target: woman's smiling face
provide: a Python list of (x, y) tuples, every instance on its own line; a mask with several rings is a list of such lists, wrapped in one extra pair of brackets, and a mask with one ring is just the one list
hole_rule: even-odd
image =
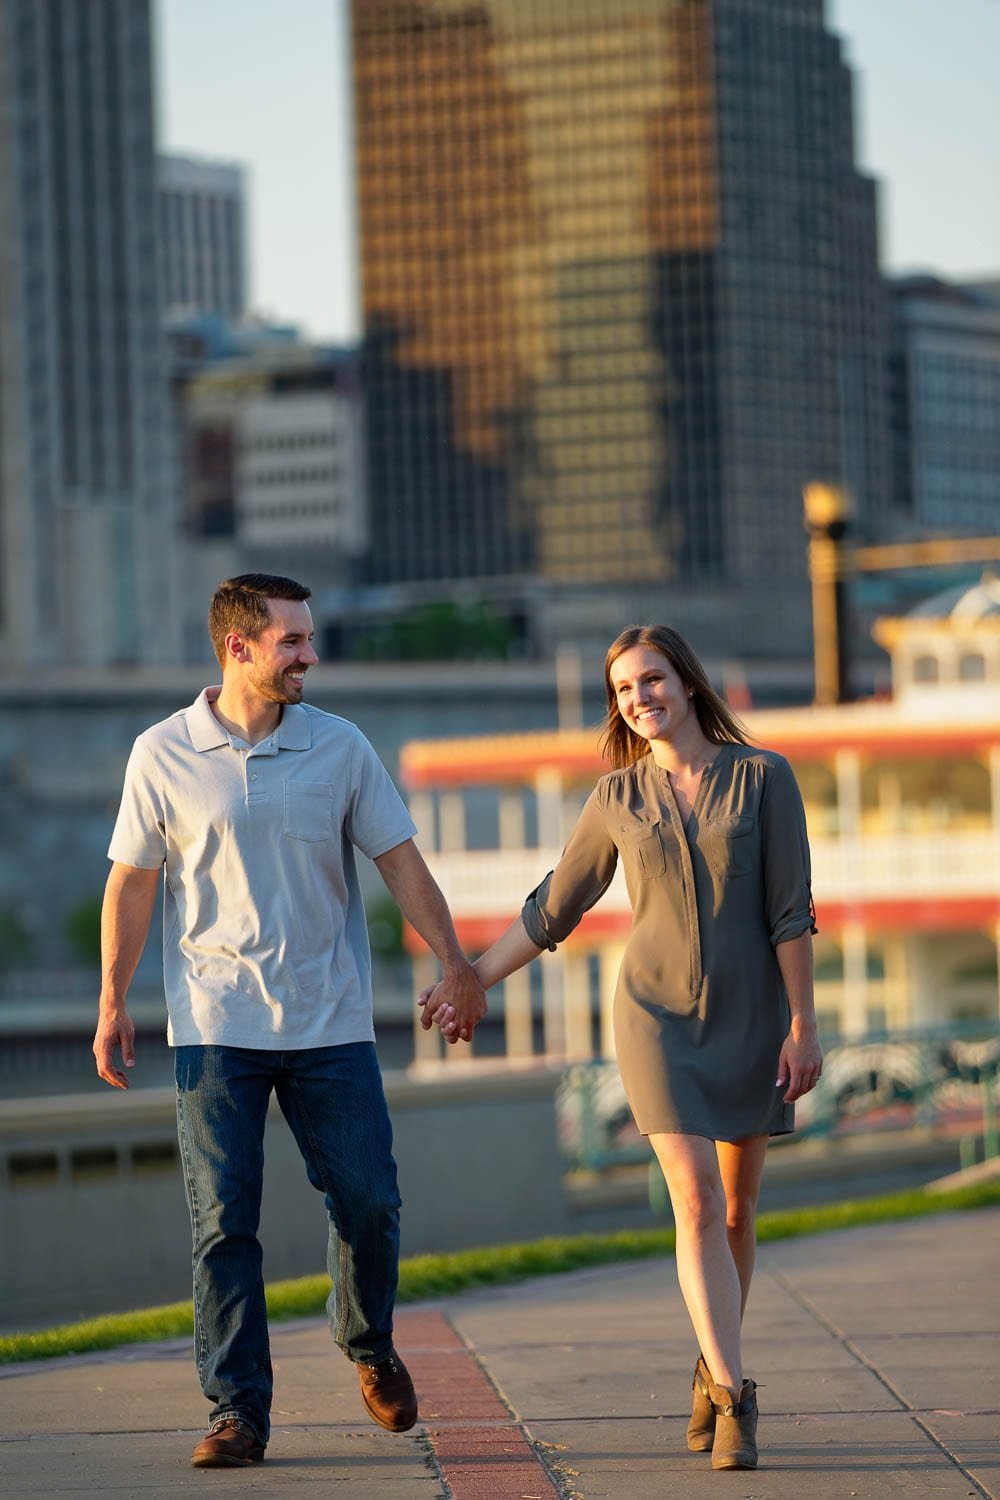
[(679, 675), (671, 662), (663, 653), (648, 645), (637, 645), (623, 652), (612, 664), (609, 675), (619, 711), (626, 726), (636, 734), (649, 741), (673, 737), (692, 712), (689, 695)]

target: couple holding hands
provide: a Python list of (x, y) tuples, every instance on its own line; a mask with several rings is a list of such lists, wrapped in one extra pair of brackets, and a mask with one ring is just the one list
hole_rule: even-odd
[(209, 626), (224, 682), (135, 741), (109, 855), (113, 862), (104, 903), (102, 993), (94, 1049), (99, 1076), (123, 1089), (135, 1054), (126, 998), (162, 875), (168, 1039), (175, 1050), (179, 1139), (193, 1234), (196, 1356), (203, 1392), (213, 1405), (209, 1431), (191, 1455), (196, 1467), (237, 1466), (261, 1460), (268, 1442), (272, 1381), (257, 1229), (262, 1185), (264, 1119), (272, 1089), (302, 1150), (310, 1182), (324, 1194), (329, 1217), (330, 1317), (333, 1339), (358, 1369), (362, 1400), (375, 1421), (396, 1432), (418, 1420), (413, 1384), (391, 1341), (399, 1241), (399, 1203), (389, 1121), (375, 1052), (367, 943), (353, 850), (371, 857), (402, 912), (442, 962), (444, 979), (420, 995), (422, 1025), (467, 1042), (486, 1010), (485, 991), (564, 939), (606, 891), (621, 859), (634, 917), (613, 1008), (617, 1059), (633, 1115), (663, 1169), (675, 1217), (677, 1274), (699, 1347), (687, 1444), (724, 1470), (756, 1467), (756, 1387), (742, 1367), (741, 1326), (754, 1266), (756, 1209), (768, 1138), (793, 1130), (794, 1101), (816, 1085), (821, 1069), (812, 994), (813, 911), (804, 812), (795, 779), (783, 757), (753, 745), (684, 639), (666, 626), (629, 626), (606, 653), (604, 751), (611, 768), (591, 793), (555, 869), (526, 897), (520, 917), (472, 966), (461, 954), (447, 907), (413, 842), (414, 826), (380, 761), (356, 726), (301, 702), (305, 672), (315, 663), (308, 588), (277, 575), (249, 574), (221, 583), (211, 603)]

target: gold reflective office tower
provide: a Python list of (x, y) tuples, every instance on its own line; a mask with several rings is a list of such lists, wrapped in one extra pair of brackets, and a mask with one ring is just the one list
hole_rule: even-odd
[(848, 484), (864, 517), (876, 518), (885, 466), (884, 323), (877, 267), (874, 190), (853, 168), (850, 77), (816, 0), (355, 0), (355, 81), (375, 580), (387, 582), (530, 577), (564, 584), (757, 586), (766, 578), (805, 584), (800, 489), (817, 474)]

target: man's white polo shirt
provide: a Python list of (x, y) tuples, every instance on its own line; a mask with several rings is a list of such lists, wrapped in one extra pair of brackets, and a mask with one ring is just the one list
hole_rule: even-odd
[(349, 722), (306, 705), (286, 705), (276, 732), (253, 747), (224, 730), (209, 706), (221, 689), (207, 688), (193, 704), (138, 736), (129, 760), (121, 806), (109, 849), (112, 861), (147, 869), (165, 865), (163, 951), (170, 1045), (213, 1044), (276, 1050), (311, 1048), (373, 1039), (370, 952), (353, 848), (373, 859), (410, 838), (416, 830), (389, 776), (363, 734)]

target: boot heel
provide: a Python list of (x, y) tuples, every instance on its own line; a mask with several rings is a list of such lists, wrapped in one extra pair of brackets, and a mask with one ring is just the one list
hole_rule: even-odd
[(712, 1450), (716, 1425), (716, 1415), (709, 1395), (710, 1375), (702, 1357), (699, 1353), (692, 1383), (692, 1414), (687, 1429), (687, 1448), (693, 1452), (708, 1452)]

